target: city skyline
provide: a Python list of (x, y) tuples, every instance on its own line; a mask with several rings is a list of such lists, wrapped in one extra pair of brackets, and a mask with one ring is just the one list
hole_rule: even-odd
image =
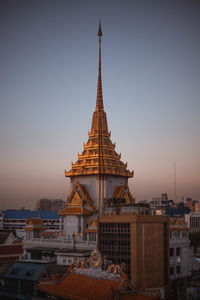
[(199, 130), (200, 126), (199, 114), (200, 108), (199, 94), (200, 64), (200, 39), (198, 31), (199, 25), (200, 4), (195, 1), (187, 4), (187, 1), (162, 3), (158, 1), (132, 1), (99, 2), (63, 1), (50, 1), (45, 2), (39, 1), (19, 1), (15, 3), (11, 1), (2, 1), (0, 5), (1, 49), (0, 63), (2, 72), (0, 85), (1, 91), (1, 141), (0, 204), (1, 208), (15, 208), (23, 206), (34, 208), (37, 200), (41, 198), (61, 198), (66, 199), (69, 187), (69, 179), (64, 177), (64, 170), (71, 168), (71, 161), (76, 162), (78, 152), (82, 153), (83, 143), (87, 141), (87, 132), (91, 129), (92, 114), (95, 108), (97, 85), (98, 44), (97, 33), (99, 18), (101, 18), (103, 31), (102, 44), (102, 82), (104, 105), (112, 142), (116, 143), (116, 151), (122, 154), (122, 160), (128, 163), (128, 169), (136, 171), (134, 178), (128, 181), (131, 191), (137, 201), (159, 196), (163, 192), (168, 193), (170, 198), (174, 199), (174, 161), (176, 161), (176, 171), (177, 193), (180, 201), (182, 196), (200, 199), (200, 162), (199, 158), (200, 148)]

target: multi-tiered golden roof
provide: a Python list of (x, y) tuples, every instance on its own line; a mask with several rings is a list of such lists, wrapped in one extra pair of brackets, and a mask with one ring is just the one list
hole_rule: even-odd
[(91, 130), (88, 134), (89, 140), (88, 138), (87, 144), (84, 144), (84, 149), (82, 153), (78, 155), (78, 160), (73, 164), (70, 171), (65, 171), (65, 176), (70, 177), (84, 175), (96, 175), (96, 174), (121, 176), (126, 177), (133, 177), (133, 172), (130, 172), (127, 168), (127, 162), (126, 164), (121, 161), (121, 154), (117, 154), (115, 150), (115, 144), (113, 144), (110, 138), (110, 133), (108, 130), (106, 113), (105, 113), (103, 105), (102, 87), (101, 72), (101, 37), (102, 35), (101, 24), (100, 22), (98, 31), (99, 41), (99, 51), (98, 74), (98, 84), (97, 91), (96, 108), (93, 115)]

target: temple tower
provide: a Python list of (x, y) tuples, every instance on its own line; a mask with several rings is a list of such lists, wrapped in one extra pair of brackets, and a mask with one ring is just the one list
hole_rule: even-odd
[(111, 134), (108, 130), (107, 119), (104, 109), (102, 88), (101, 67), (101, 42), (102, 34), (101, 23), (99, 23), (98, 37), (99, 41), (98, 72), (98, 78), (96, 104), (92, 119), (91, 131), (88, 132), (88, 139), (87, 144), (83, 143), (83, 150), (81, 154), (78, 154), (78, 160), (72, 164), (71, 170), (67, 171), (65, 169), (65, 176), (70, 178), (70, 193), (67, 202), (67, 206), (65, 210), (59, 214), (67, 217), (68, 222), (65, 219), (65, 227), (67, 232), (83, 232), (87, 226), (88, 220), (91, 220), (91, 215), (95, 219), (97, 215), (103, 213), (105, 201), (110, 198), (124, 198), (127, 204), (134, 202), (134, 200), (128, 188), (128, 178), (133, 177), (133, 172), (130, 172), (127, 168), (127, 162), (126, 164), (121, 161), (121, 154), (118, 154), (115, 150), (115, 144), (113, 144), (110, 138)]

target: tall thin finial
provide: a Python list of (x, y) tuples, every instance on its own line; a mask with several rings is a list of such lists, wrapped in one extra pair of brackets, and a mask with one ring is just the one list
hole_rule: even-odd
[(101, 71), (101, 38), (103, 34), (102, 33), (101, 25), (101, 21), (99, 21), (99, 27), (98, 31), (99, 41), (99, 53), (98, 70), (98, 81), (97, 92), (96, 107), (96, 111), (102, 111), (103, 109), (103, 103), (102, 88)]
[(103, 34), (102, 35), (101, 24), (101, 20), (99, 20), (99, 26), (98, 35), (100, 38)]

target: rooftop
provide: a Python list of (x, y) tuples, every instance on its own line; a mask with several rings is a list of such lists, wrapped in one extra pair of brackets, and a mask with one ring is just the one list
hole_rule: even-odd
[(44, 211), (40, 211), (22, 210), (5, 210), (4, 213), (4, 219), (28, 219), (29, 217), (32, 219), (39, 219), (37, 218), (46, 219), (59, 219), (58, 214), (55, 212)]

